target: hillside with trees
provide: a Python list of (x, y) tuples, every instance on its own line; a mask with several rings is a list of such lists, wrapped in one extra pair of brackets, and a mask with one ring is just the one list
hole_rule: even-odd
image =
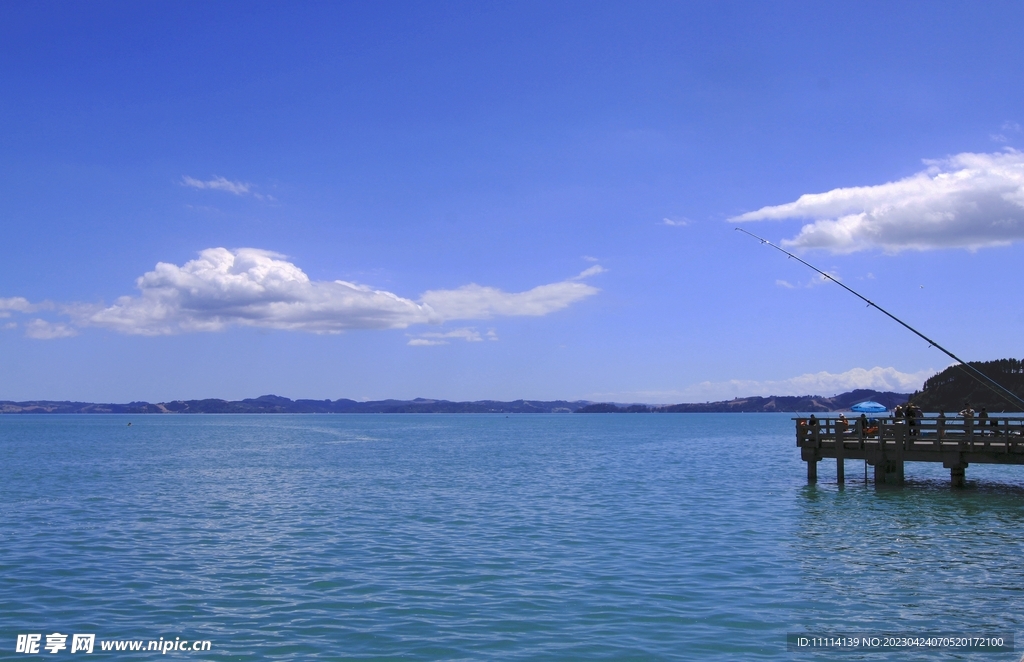
[[(980, 381), (961, 366), (952, 366), (926, 380), (921, 391), (913, 393), (909, 401), (925, 411), (937, 411), (941, 409), (947, 412), (960, 411), (968, 401), (973, 409), (979, 410), (984, 406), (990, 413), (1011, 412), (1020, 412), (1021, 408)], [(970, 365), (1019, 396), (1024, 397), (1024, 362), (1017, 359), (1002, 359), (988, 362), (971, 362)]]

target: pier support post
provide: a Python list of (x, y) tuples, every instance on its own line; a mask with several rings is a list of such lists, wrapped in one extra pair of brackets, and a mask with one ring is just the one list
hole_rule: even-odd
[(904, 481), (904, 451), (908, 437), (907, 425), (897, 424), (891, 427), (894, 438), (894, 443), (892, 449), (886, 449), (883, 439), (883, 430), (879, 431), (880, 447), (880, 457), (875, 464), (875, 484), (882, 484), (901, 485)]
[(877, 462), (874, 466), (875, 484), (890, 484), (895, 485), (904, 483), (904, 462), (900, 459), (884, 459)]
[(835, 429), (835, 451), (837, 466), (837, 480), (838, 484), (844, 484), (845, 480), (844, 441), (844, 436), (847, 429), (847, 424), (841, 420), (836, 422)]
[(954, 488), (961, 488), (965, 486), (965, 471), (969, 463), (960, 460), (951, 460), (943, 462), (943, 466), (950, 469), (951, 485)]
[(907, 448), (909, 441), (909, 425), (897, 426), (898, 436), (896, 447), (896, 456), (894, 459), (895, 478), (894, 483), (901, 485), (904, 483), (904, 453)]
[(815, 447), (804, 446), (801, 450), (802, 459), (807, 463), (807, 477), (809, 485), (817, 482), (817, 464), (821, 457), (820, 451)]

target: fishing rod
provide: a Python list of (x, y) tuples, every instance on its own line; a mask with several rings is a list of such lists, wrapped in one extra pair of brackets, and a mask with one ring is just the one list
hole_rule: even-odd
[(742, 228), (737, 227), (736, 230), (748, 235), (796, 260), (819, 274), (825, 279), (831, 281), (865, 302), (924, 340), (929, 343), (929, 347), (935, 347), (954, 360), (969, 375), (997, 393), (1011, 404), (1024, 410), (1024, 400), (1011, 391), (983, 373), (922, 333), (827, 273), (815, 267), (801, 258), (773, 243)]

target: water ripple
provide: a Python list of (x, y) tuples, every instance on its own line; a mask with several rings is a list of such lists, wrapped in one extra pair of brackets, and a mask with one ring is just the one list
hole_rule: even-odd
[(89, 416), (0, 416), (0, 656), (10, 654), (18, 632), (94, 632), (102, 639), (199, 638), (213, 640), (213, 651), (188, 657), (209, 660), (290, 659), (791, 659), (784, 646), (787, 631), (1016, 630), (1024, 602), (1019, 565), (1024, 545), (1024, 480), (1012, 467), (971, 468), (969, 489), (953, 492), (939, 470), (911, 467), (906, 488), (882, 489), (852, 481), (840, 490), (823, 462), (821, 484), (807, 487), (788, 417), (767, 415), (307, 416), (151, 416), (147, 417)]

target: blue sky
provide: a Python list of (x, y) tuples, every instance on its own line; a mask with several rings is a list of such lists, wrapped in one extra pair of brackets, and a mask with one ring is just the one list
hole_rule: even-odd
[(0, 8), (0, 399), (160, 400), (277, 394), (295, 398), (581, 399), (656, 402), (700, 401), (752, 394), (832, 393), (859, 386), (911, 390), (949, 359), (801, 266), (733, 230), (738, 224), (794, 250), (972, 361), (1021, 355), (1020, 265), (1024, 259), (1024, 50), (1024, 6), (1020, 3), (412, 3), (24, 3)]

